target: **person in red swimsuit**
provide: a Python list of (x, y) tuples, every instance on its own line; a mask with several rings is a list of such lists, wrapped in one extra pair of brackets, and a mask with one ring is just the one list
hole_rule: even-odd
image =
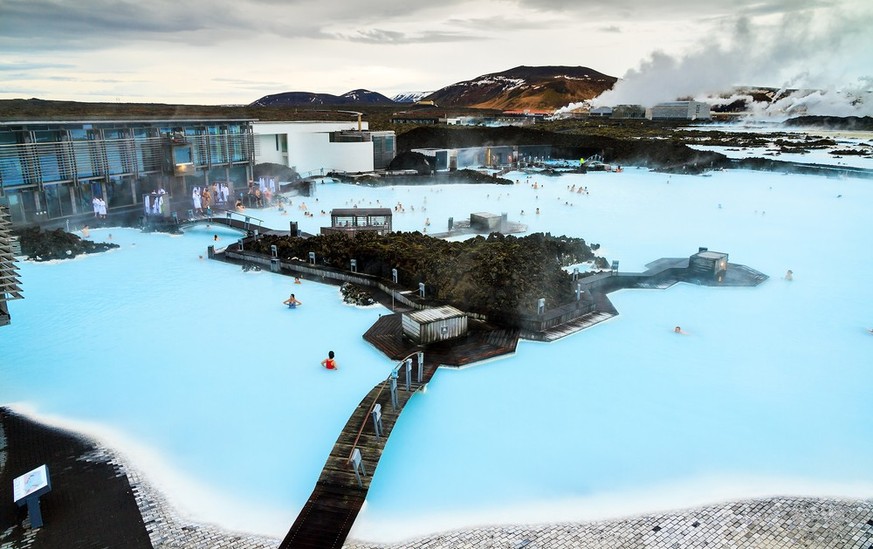
[(333, 351), (329, 351), (328, 358), (324, 359), (321, 363), (326, 369), (330, 370), (334, 370), (338, 369), (335, 359), (334, 360), (335, 355)]

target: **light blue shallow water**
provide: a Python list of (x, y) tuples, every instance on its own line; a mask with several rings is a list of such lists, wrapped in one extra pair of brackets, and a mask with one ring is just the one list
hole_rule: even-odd
[[(772, 276), (758, 288), (704, 288), (682, 284), (664, 291), (632, 290), (610, 294), (621, 315), (606, 323), (551, 344), (522, 342), (514, 356), (458, 371), (440, 370), (425, 393), (413, 398), (392, 435), (352, 535), (379, 539), (497, 520), (537, 520), (610, 516), (646, 509), (773, 493), (873, 496), (871, 382), (873, 255), (866, 241), (873, 190), (870, 182), (747, 172), (721, 172), (709, 177), (673, 177), (631, 169), (623, 173), (540, 178), (535, 191), (521, 174), (517, 186), (396, 187), (372, 189), (326, 183), (306, 202), (315, 217), (303, 217), (294, 205), (286, 217), (275, 211), (250, 212), (276, 228), (296, 219), (310, 233), (329, 220), (317, 212), (335, 207), (403, 204), (406, 212), (394, 216), (395, 229), (440, 231), (450, 215), (459, 220), (476, 211), (506, 212), (535, 230), (584, 237), (625, 270), (639, 270), (658, 257), (686, 257), (703, 245)], [(13, 324), (0, 330), (0, 402), (91, 434), (120, 450), (186, 513), (233, 528), (282, 536), (307, 498), (333, 442), (356, 404), (393, 366), (360, 338), (384, 308), (357, 309), (340, 304), (337, 288), (307, 282), (295, 287), (288, 278), (199, 259), (217, 232), (225, 243), (236, 239), (234, 232), (201, 225), (178, 238), (121, 229), (92, 231), (92, 239), (113, 238), (121, 250), (68, 262), (20, 265), (26, 300), (11, 302)], [(330, 348), (337, 352), (341, 371), (328, 373), (317, 365)], [(305, 305), (292, 312), (279, 305), (292, 290)], [(589, 196), (568, 192), (573, 184), (588, 186)], [(793, 282), (781, 279), (787, 268), (795, 271)], [(687, 336), (671, 333), (678, 323)]]

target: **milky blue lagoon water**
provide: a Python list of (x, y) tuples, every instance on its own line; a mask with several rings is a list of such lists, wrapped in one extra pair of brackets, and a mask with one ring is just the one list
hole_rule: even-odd
[[(660, 257), (687, 257), (705, 245), (772, 277), (757, 288), (709, 288), (680, 284), (666, 290), (623, 290), (609, 295), (621, 314), (614, 319), (551, 344), (521, 342), (515, 355), (461, 370), (440, 369), (425, 392), (412, 399), (391, 436), (352, 536), (384, 540), (441, 529), (491, 522), (587, 519), (775, 493), (873, 497), (873, 413), (871, 368), (873, 353), (873, 254), (868, 242), (873, 182), (752, 172), (717, 172), (708, 177), (670, 176), (630, 168), (620, 174), (596, 173), (555, 178), (509, 174), (516, 186), (472, 185), (369, 188), (338, 184), (318, 185), (316, 196), (295, 198), (287, 216), (275, 210), (250, 211), (271, 227), (286, 228), (290, 218), (312, 233), (330, 220), (318, 212), (336, 207), (405, 205), (394, 219), (394, 229), (444, 231), (449, 215), (458, 220), (478, 211), (502, 212), (538, 231), (579, 236), (602, 245), (601, 253), (631, 272)], [(342, 305), (337, 288), (306, 281), (296, 287), (289, 278), (198, 258), (218, 233), (224, 245), (239, 237), (233, 230), (198, 225), (179, 237), (120, 228), (91, 230), (91, 239), (120, 243), (120, 250), (64, 262), (19, 264), (26, 299), (9, 303), (14, 323), (0, 330), (0, 402), (33, 417), (88, 433), (119, 452), (187, 516), (240, 530), (283, 536), (305, 502), (340, 430), (367, 391), (386, 376), (393, 365), (360, 337), (385, 309)], [(318, 364), (330, 349), (335, 350), (341, 370), (328, 373)], [(280, 304), (292, 290), (305, 305), (292, 312)], [(587, 185), (590, 195), (568, 192), (569, 185)], [(298, 207), (304, 201), (315, 217), (304, 217)], [(689, 335), (671, 333), (679, 324)], [(781, 278), (791, 268), (794, 281)]]

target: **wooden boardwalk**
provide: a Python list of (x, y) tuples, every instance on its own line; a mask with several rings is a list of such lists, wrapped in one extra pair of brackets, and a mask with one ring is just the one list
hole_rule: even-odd
[[(514, 352), (518, 341), (518, 330), (497, 328), (484, 323), (473, 322), (470, 335), (441, 344), (431, 344), (422, 349), (401, 337), (401, 315), (397, 313), (381, 316), (364, 337), (391, 358), (399, 361), (423, 349), (422, 379), (417, 379), (418, 363), (413, 359), (408, 391), (405, 369), (399, 368), (397, 387), (397, 408), (393, 406), (389, 380), (374, 387), (357, 406), (336, 441), (313, 491), (304, 507), (279, 547), (283, 549), (292, 548), (341, 548), (363, 504), (386, 443), (404, 407), (413, 394), (429, 382), (440, 365), (459, 366)], [(360, 451), (365, 472), (360, 478), (360, 484), (349, 459), (356, 447)], [(377, 403), (381, 406), (382, 435), (377, 437), (371, 413)]]
[[(320, 549), (341, 548), (362, 506), (369, 488), (371, 479), (377, 467), (386, 443), (403, 408), (413, 394), (430, 380), (437, 368), (437, 364), (425, 360), (422, 382), (415, 381), (417, 364), (413, 366), (413, 374), (410, 383), (410, 390), (406, 390), (405, 374), (402, 368), (397, 386), (397, 408), (393, 408), (389, 384), (387, 380), (373, 388), (358, 405), (337, 439), (313, 491), (288, 533), (281, 543), (279, 548), (316, 548)], [(350, 461), (350, 456), (356, 447), (361, 453), (365, 474), (360, 475), (360, 484)], [(377, 438), (371, 414), (375, 404), (381, 404), (382, 436)]]

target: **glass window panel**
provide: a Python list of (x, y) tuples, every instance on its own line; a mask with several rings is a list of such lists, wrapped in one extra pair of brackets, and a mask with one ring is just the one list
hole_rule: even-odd
[(36, 196), (34, 191), (26, 189), (12, 190), (6, 191), (6, 195), (9, 205), (9, 211), (12, 221), (17, 224), (22, 223), (31, 222), (36, 220)]
[(78, 177), (90, 177), (98, 174), (96, 168), (93, 156), (91, 152), (91, 146), (89, 143), (81, 142), (74, 142), (73, 147), (77, 173)]
[(106, 141), (105, 143), (108, 173), (111, 175), (116, 175), (128, 172), (129, 171), (126, 167), (124, 151), (125, 145), (123, 140)]
[(188, 164), (192, 163), (192, 151), (190, 146), (177, 146), (173, 148), (173, 160), (175, 164)]
[(56, 218), (73, 214), (72, 207), (70, 188), (67, 184), (56, 184), (52, 185), (48, 185), (44, 187), (44, 194), (46, 202), (46, 208), (50, 219)]
[[(15, 186), (24, 184), (24, 179), (21, 161), (18, 157), (4, 156), (7, 151), (0, 151), (0, 181), (3, 187)], [(10, 151), (14, 154), (15, 150)]]
[(107, 203), (109, 207), (125, 206), (133, 204), (133, 190), (130, 178), (125, 175), (120, 177), (111, 177), (110, 182), (106, 187), (108, 196)]
[(44, 145), (36, 145), (36, 153), (38, 157), (40, 172), (42, 178), (42, 182), (46, 183), (51, 182), (56, 182), (65, 179), (65, 173), (61, 166), (59, 155), (60, 151), (58, 146), (46, 144)]

